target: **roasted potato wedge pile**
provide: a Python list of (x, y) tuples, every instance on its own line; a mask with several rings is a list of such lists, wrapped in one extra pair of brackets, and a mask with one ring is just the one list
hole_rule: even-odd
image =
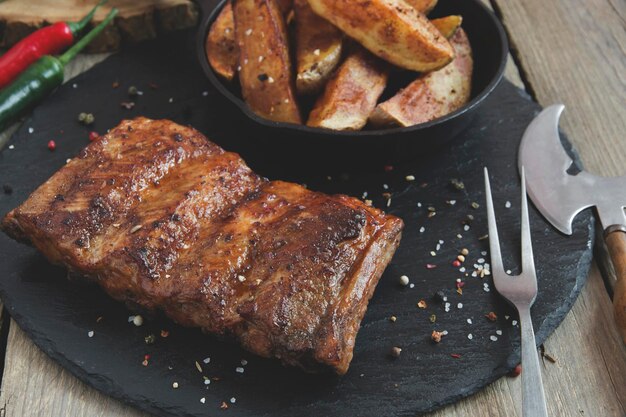
[[(262, 117), (270, 120), (335, 130), (359, 130), (365, 128), (406, 127), (439, 118), (463, 106), (470, 99), (473, 62), (470, 42), (462, 27), (462, 16), (452, 15), (430, 20), (426, 15), (436, 6), (438, 0), (232, 0), (227, 2), (210, 28), (206, 42), (206, 52), (209, 63), (216, 73), (228, 82), (239, 82), (243, 98), (252, 111)], [(389, 78), (401, 75), (403, 81), (408, 76), (414, 80), (398, 91), (388, 86)]]

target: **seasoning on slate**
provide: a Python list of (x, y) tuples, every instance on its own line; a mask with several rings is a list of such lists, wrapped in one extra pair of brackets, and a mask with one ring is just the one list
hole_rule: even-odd
[(433, 330), (431, 334), (431, 338), (433, 342), (438, 343), (441, 341), (443, 334), (442, 332), (439, 332), (435, 330)]
[(417, 304), (418, 307), (422, 309), (425, 309), (427, 306), (427, 302), (426, 304), (425, 300), (420, 300)]
[(458, 180), (459, 179), (451, 179), (450, 182), (453, 187), (457, 190), (464, 190), (465, 188), (464, 184), (463, 182)]
[(492, 311), (485, 315), (485, 316), (487, 319), (493, 322), (495, 322), (497, 319), (497, 314)]
[(433, 314), (429, 317), (429, 319), (431, 323), (435, 323), (436, 321), (436, 316), (437, 315)]
[(150, 334), (144, 338), (146, 344), (153, 344), (155, 342), (156, 338), (154, 334)]
[(405, 286), (409, 284), (409, 279), (406, 275), (402, 275), (399, 280), (400, 285)]

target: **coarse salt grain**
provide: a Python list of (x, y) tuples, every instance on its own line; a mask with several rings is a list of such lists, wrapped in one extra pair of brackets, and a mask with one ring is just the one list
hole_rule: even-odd
[(468, 339), (471, 340), (473, 339), (473, 336), (470, 332), (467, 336)]
[(203, 396), (200, 400), (200, 401), (203, 405), (206, 401), (206, 398), (204, 397)]
[(88, 337), (90, 337), (90, 338), (94, 336), (94, 331), (89, 331), (88, 333)]
[(435, 251), (431, 251), (430, 254), (430, 255), (434, 257), (435, 255), (436, 257), (436, 252)]
[(507, 271), (506, 269), (506, 274), (509, 275), (511, 275), (512, 272), (509, 268)]
[(419, 231), (420, 233), (424, 233), (425, 229), (425, 227), (421, 226), (423, 227), (420, 227)]
[(511, 324), (514, 326), (515, 326), (519, 323), (515, 320), (512, 320)]
[(246, 30), (245, 33), (246, 36), (250, 36), (252, 32), (252, 29), (250, 28)]
[(238, 373), (239, 373), (243, 374), (244, 372), (244, 368), (242, 367), (238, 367), (234, 370)]
[(481, 251), (481, 255), (484, 256), (488, 255), (487, 254), (487, 251)]
[(471, 318), (468, 318), (467, 321), (468, 324), (473, 324), (473, 323)]
[(319, 50), (321, 49), (315, 49), (313, 52), (314, 55), (319, 56), (321, 51)]
[(175, 390), (176, 389), (179, 387), (179, 384), (176, 382), (173, 382), (172, 386)]
[(507, 209), (511, 207), (511, 205), (510, 201), (506, 201), (505, 205), (505, 209), (506, 207)]
[(8, 149), (12, 150), (16, 147), (12, 144), (10, 145), (9, 145)]
[(480, 264), (481, 264), (485, 263), (485, 259), (484, 258), (480, 258), (476, 261)]
[(418, 209), (420, 207), (422, 207), (422, 205), (419, 201), (417, 204)]
[(491, 341), (496, 341), (498, 340), (497, 336), (491, 335), (490, 338)]
[(246, 366), (248, 363), (249, 362), (245, 359), (242, 359), (240, 362), (242, 366)]
[(209, 385), (211, 382), (211, 380), (207, 378), (204, 380), (204, 384), (207, 385)]
[(442, 333), (443, 336), (448, 335), (448, 331), (447, 330), (443, 330)]
[[(208, 91), (203, 91), (202, 94), (202, 96), (206, 97), (209, 94)], [(239, 69), (240, 71), (240, 68)]]
[(246, 280), (245, 276), (241, 275), (237, 275), (239, 276), (237, 277), (240, 283), (241, 282), (245, 282)]
[(203, 362), (206, 364), (210, 363), (211, 360), (210, 357), (206, 357), (208, 358), (203, 359)]
[(415, 285), (412, 283), (410, 285), (409, 283), (409, 288), (413, 289)]
[(34, 132), (34, 129), (31, 127), (28, 128), (28, 133), (31, 134)]
[(446, 312), (449, 312), (450, 310), (450, 305), (451, 305), (448, 301), (447, 303), (446, 301), (445, 306), (444, 308)]
[(458, 303), (457, 306), (458, 309), (462, 309), (463, 307), (463, 303)]
[(236, 399), (237, 398), (233, 397), (231, 399), (230, 397), (230, 401), (232, 404), (236, 403)]
[(170, 97), (168, 101), (169, 103), (173, 103), (174, 100), (173, 97)]
[(464, 231), (468, 231), (470, 230), (470, 226), (466, 224), (467, 225), (464, 225), (463, 229)]
[(502, 331), (500, 330), (496, 330), (496, 334), (498, 335), (502, 335)]

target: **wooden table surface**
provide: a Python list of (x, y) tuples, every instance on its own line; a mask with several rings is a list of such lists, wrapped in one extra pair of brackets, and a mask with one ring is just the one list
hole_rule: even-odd
[[(507, 69), (507, 77), (530, 94), (541, 104), (564, 103), (567, 108), (560, 125), (580, 152), (586, 168), (597, 174), (608, 176), (625, 175), (626, 155), (626, 40), (626, 0), (491, 0), (491, 4), (504, 23), (510, 38), (512, 58)], [(556, 359), (555, 364), (546, 360), (542, 368), (549, 415), (564, 417), (626, 417), (626, 350), (613, 325), (610, 297), (597, 267), (593, 266), (585, 288), (564, 321), (544, 345), (546, 352)], [(34, 345), (11, 319), (4, 315), (0, 341), (7, 337), (0, 397), (0, 417), (43, 416), (121, 416), (138, 417), (147, 415), (102, 394), (81, 382), (51, 360)], [(477, 416), (512, 417), (521, 416), (521, 391), (520, 378), (504, 377), (477, 394), (429, 415), (433, 417), (456, 416), (460, 417)], [(104, 56), (83, 56), (69, 70), (74, 74), (84, 71)], [(12, 128), (0, 135), (0, 147), (4, 144)]]

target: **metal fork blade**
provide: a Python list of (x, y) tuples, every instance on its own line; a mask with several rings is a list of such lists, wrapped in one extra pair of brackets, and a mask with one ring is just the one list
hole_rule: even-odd
[(530, 229), (528, 207), (527, 199), (525, 173), (523, 165), (521, 168), (521, 203), (522, 207), (521, 224), (521, 242), (522, 264), (522, 272), (525, 274), (531, 274), (535, 277), (535, 268)]
[(491, 190), (488, 170), (485, 166), (484, 170), (488, 221), (488, 231), (490, 250), (492, 276), (494, 276), (494, 284), (496, 276), (502, 276), (504, 273), (504, 269), (500, 249), (500, 245), (495, 214), (493, 203)]
[(537, 293), (536, 273), (534, 265), (526, 189), (525, 172), (521, 166), (521, 185), (522, 191), (521, 202), (522, 212), (521, 219), (522, 273), (516, 277), (509, 276), (504, 272), (494, 207), (487, 167), (484, 169), (485, 177), (485, 187), (488, 219), (489, 237), (493, 281), (498, 292), (515, 306), (519, 314), (521, 330), (521, 357), (523, 366), (522, 381), (522, 411), (523, 417), (547, 417), (547, 409), (541, 376), (541, 372), (532, 322), (530, 312), (530, 308), (533, 303)]

